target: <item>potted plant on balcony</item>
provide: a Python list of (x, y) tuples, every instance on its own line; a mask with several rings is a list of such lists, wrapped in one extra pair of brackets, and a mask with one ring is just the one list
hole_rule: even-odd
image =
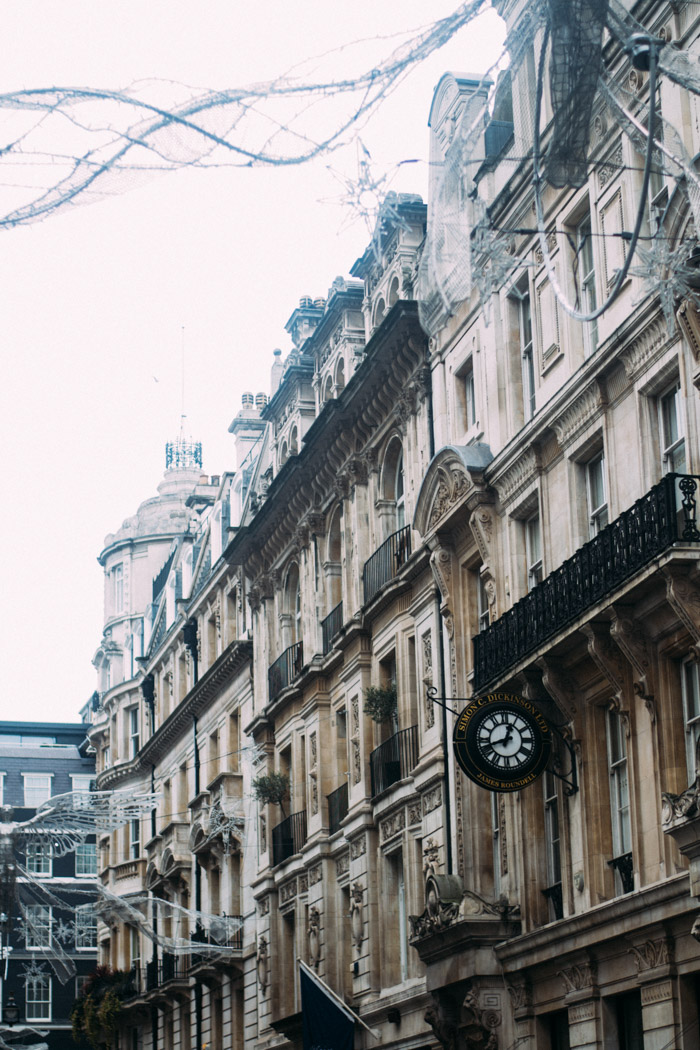
[(395, 682), (387, 686), (371, 686), (365, 689), (364, 696), (364, 712), (370, 716), (374, 721), (380, 724), (385, 723), (394, 718), (397, 708), (397, 694)]
[(284, 809), (283, 801), (289, 796), (290, 780), (289, 775), (274, 771), (268, 774), (261, 774), (252, 781), (253, 796), (264, 805), (275, 804), (280, 806), (283, 816), (286, 816)]

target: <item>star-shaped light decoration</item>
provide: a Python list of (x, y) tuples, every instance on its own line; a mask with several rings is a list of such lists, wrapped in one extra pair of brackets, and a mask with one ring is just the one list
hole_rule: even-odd
[(634, 262), (629, 272), (643, 281), (638, 302), (649, 296), (659, 296), (669, 336), (673, 335), (676, 327), (676, 313), (678, 302), (683, 299), (689, 299), (700, 309), (700, 254), (696, 240), (686, 240), (672, 248), (666, 235), (659, 234), (647, 245), (638, 245)]

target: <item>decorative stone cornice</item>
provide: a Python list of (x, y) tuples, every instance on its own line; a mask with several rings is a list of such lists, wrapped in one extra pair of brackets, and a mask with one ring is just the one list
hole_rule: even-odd
[(552, 421), (552, 427), (556, 434), (559, 445), (563, 449), (569, 446), (586, 427), (603, 413), (606, 403), (604, 393), (598, 381), (594, 380), (579, 396)]
[(668, 343), (669, 338), (665, 322), (662, 316), (657, 315), (647, 327), (633, 340), (626, 347), (621, 353), (620, 357), (628, 379), (633, 383), (662, 354)]
[(510, 468), (494, 482), (502, 505), (507, 506), (514, 502), (523, 491), (540, 473), (540, 465), (539, 450), (535, 447), (531, 446), (524, 451)]
[(247, 641), (234, 641), (208, 670), (176, 709), (143, 746), (134, 760), (126, 765), (112, 768), (101, 774), (98, 781), (100, 790), (109, 789), (127, 775), (131, 776), (151, 769), (154, 764), (168, 754), (191, 728), (193, 719), (199, 716), (213, 699), (219, 695), (224, 686), (252, 661), (253, 649), (252, 643)]

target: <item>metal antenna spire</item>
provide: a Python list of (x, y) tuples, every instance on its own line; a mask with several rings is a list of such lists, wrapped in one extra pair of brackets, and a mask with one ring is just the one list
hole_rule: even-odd
[(181, 325), (181, 402), (180, 427), (178, 441), (166, 443), (166, 470), (177, 469), (201, 469), (202, 461), (201, 442), (194, 442), (191, 438), (187, 438), (185, 434), (185, 326)]

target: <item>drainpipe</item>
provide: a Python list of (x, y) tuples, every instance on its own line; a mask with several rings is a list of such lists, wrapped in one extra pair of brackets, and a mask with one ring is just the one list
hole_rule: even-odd
[[(192, 617), (185, 624), (183, 628), (183, 637), (186, 647), (190, 654), (193, 670), (193, 687), (198, 684), (198, 631), (196, 618)], [(202, 1044), (203, 1016), (201, 984), (198, 980), (195, 986), (195, 1010), (196, 1042), (197, 1050), (201, 1050)], [(193, 762), (195, 797), (200, 794), (200, 764), (197, 728), (197, 718), (193, 716), (193, 734), (194, 756)], [(196, 931), (199, 935), (200, 927), (201, 900), (202, 890), (201, 869), (198, 856), (195, 855), (194, 875), (195, 881), (195, 908), (198, 914), (196, 925)]]
[[(441, 706), (443, 752), (444, 756), (444, 792), (445, 802), (444, 807), (446, 831), (445, 839), (446, 845), (446, 869), (449, 874), (453, 871), (451, 790), (449, 770), (449, 745), (447, 711), (446, 706)], [(440, 608), (440, 592), (436, 588), (435, 597), (435, 614), (440, 636), (440, 640), (437, 650), (439, 669), (440, 692), (444, 700), (446, 696), (446, 685), (445, 668), (447, 660), (445, 649), (445, 637), (444, 626)], [(431, 463), (435, 455), (435, 442), (432, 373), (427, 353), (426, 355), (428, 398), (429, 450)]]

